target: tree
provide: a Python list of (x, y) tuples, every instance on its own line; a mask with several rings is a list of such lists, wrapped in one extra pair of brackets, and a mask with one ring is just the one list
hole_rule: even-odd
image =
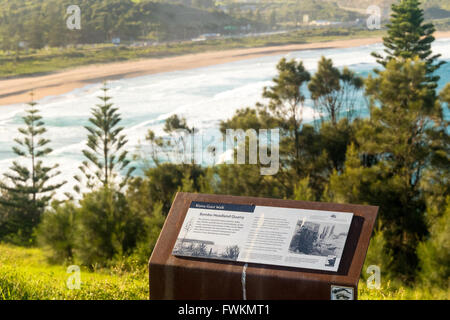
[[(122, 121), (118, 112), (118, 108), (114, 108), (112, 103), (110, 103), (111, 97), (107, 96), (108, 89), (105, 84), (102, 89), (103, 95), (98, 98), (103, 102), (92, 109), (92, 116), (88, 121), (93, 125), (85, 127), (88, 131), (87, 149), (83, 150), (83, 155), (87, 158), (79, 168), (87, 180), (86, 186), (92, 190), (99, 182), (104, 188), (115, 183), (120, 172), (127, 169), (126, 173), (119, 184), (119, 187), (123, 187), (129, 179), (136, 167), (129, 167), (130, 162), (127, 158), (128, 152), (123, 150), (127, 142), (126, 136), (121, 134), (124, 128), (117, 125)], [(76, 180), (81, 183), (81, 176), (75, 176)], [(75, 190), (80, 193), (80, 187), (76, 185)]]
[[(377, 168), (380, 178), (373, 180), (370, 192), (378, 196), (371, 203), (380, 204), (387, 249), (394, 258), (390, 267), (392, 271), (406, 280), (413, 280), (418, 264), (416, 251), (418, 243), (427, 235), (427, 227), (425, 221), (426, 206), (422, 184), (424, 171), (433, 167), (434, 148), (433, 141), (437, 133), (442, 131), (442, 112), (441, 105), (437, 100), (433, 105), (429, 105), (429, 90), (427, 80), (427, 65), (416, 57), (414, 60), (408, 59), (406, 61), (392, 60), (386, 65), (386, 70), (380, 72), (378, 77), (369, 76), (366, 85), (371, 104), (370, 108), (371, 118), (356, 134), (361, 153), (374, 156), (373, 168)], [(377, 184), (377, 180), (383, 183)]]
[(181, 118), (176, 115), (173, 115), (166, 119), (164, 130), (167, 133), (172, 133), (178, 130), (184, 130), (188, 132), (189, 133), (194, 133), (195, 129), (188, 126), (185, 118)]
[(28, 34), (28, 39), (27, 39), (31, 48), (37, 49), (41, 49), (45, 46), (43, 29), (41, 21), (41, 15), (37, 14), (32, 17), (30, 23), (29, 21), (28, 27), (30, 31)]
[(125, 255), (131, 254), (136, 247), (137, 243), (144, 235), (146, 231), (145, 219), (141, 212), (132, 210), (124, 194), (113, 189), (106, 187), (84, 195), (77, 213), (76, 257), (84, 264), (90, 266), (94, 264), (105, 265), (109, 264), (115, 258), (120, 258)]
[(238, 258), (240, 251), (240, 249), (238, 245), (233, 245), (235, 246), (227, 246), (224, 253), (221, 255), (225, 258), (231, 260), (235, 260)]
[(333, 66), (332, 60), (322, 57), (318, 64), (318, 71), (312, 77), (307, 87), (311, 93), (311, 98), (313, 99), (315, 107), (320, 114), (326, 112), (329, 116), (332, 124), (336, 125), (343, 108), (347, 108), (347, 117), (352, 118), (357, 92), (363, 88), (363, 80), (352, 71), (345, 67), (342, 72), (337, 68)]
[[(421, 188), (423, 188), (426, 195), (427, 203), (427, 220), (432, 221), (436, 218), (432, 212), (440, 214), (445, 211), (447, 197), (450, 193), (450, 136), (448, 133), (448, 126), (449, 122), (442, 118), (442, 124), (429, 134), (432, 134), (429, 140), (430, 144), (430, 166), (424, 171)], [(442, 91), (440, 95), (442, 106), (450, 106), (450, 84), (448, 84)]]
[[(137, 242), (136, 247), (133, 252), (139, 263), (143, 265), (147, 265), (149, 257), (150, 257), (155, 246), (165, 221), (165, 216), (162, 211), (162, 203), (157, 203), (154, 208), (151, 212), (143, 212), (144, 218), (144, 222), (145, 232), (139, 237)], [(131, 208), (132, 212), (134, 209), (132, 206)]]
[(166, 119), (163, 131), (168, 134), (168, 138), (164, 137), (156, 136), (152, 130), (149, 130), (146, 136), (146, 141), (150, 143), (151, 151), (151, 157), (154, 163), (159, 166), (162, 160), (163, 155), (169, 160), (173, 159), (176, 162), (185, 165), (190, 165), (194, 166), (195, 160), (194, 155), (195, 151), (193, 143), (189, 144), (189, 141), (193, 142), (193, 135), (195, 132), (195, 127), (189, 127), (185, 118), (181, 118), (177, 115), (173, 115)]
[(75, 241), (77, 234), (76, 217), (77, 219), (78, 208), (71, 202), (60, 203), (54, 202), (51, 209), (47, 210), (44, 214), (42, 220), (37, 229), (37, 235), (38, 243), (45, 248), (49, 249), (51, 261), (61, 263), (69, 262), (73, 261), (75, 253)]
[(13, 147), (13, 152), (21, 159), (26, 161), (15, 160), (9, 172), (4, 174), (5, 179), (10, 183), (0, 182), (0, 188), (6, 195), (0, 198), (0, 204), (10, 209), (10, 214), (8, 219), (8, 223), (11, 232), (15, 233), (20, 232), (23, 240), (26, 241), (32, 238), (33, 229), (39, 224), (43, 212), (57, 190), (67, 182), (51, 184), (50, 181), (59, 175), (60, 171), (54, 171), (58, 168), (58, 164), (51, 166), (45, 166), (42, 160), (52, 152), (52, 149), (47, 146), (51, 141), (42, 137), (47, 131), (37, 108), (36, 107), (37, 103), (32, 100), (29, 104), (29, 108), (26, 111), (26, 115), (22, 118), (26, 126), (18, 129), (23, 138), (17, 138), (13, 141), (18, 145)]
[(270, 26), (273, 28), (276, 26), (277, 20), (277, 16), (276, 11), (277, 10), (273, 9), (270, 14), (269, 21)]
[[(156, 177), (152, 187), (153, 191), (149, 197), (163, 203), (163, 209), (169, 209), (175, 191), (193, 192), (197, 192), (203, 187), (207, 187), (204, 180), (205, 170), (195, 163), (195, 152), (201, 150), (195, 150), (194, 135), (195, 131), (195, 127), (189, 127), (185, 118), (180, 118), (177, 114), (166, 119), (163, 131), (168, 134), (168, 137), (160, 137), (155, 135), (153, 131), (149, 130), (147, 134), (146, 139), (150, 144), (151, 151), (150, 155), (157, 168), (151, 168), (148, 164), (144, 174), (151, 180)], [(175, 160), (176, 164), (168, 163), (163, 163), (162, 156), (166, 156), (166, 160)], [(141, 156), (142, 160), (147, 163), (145, 156)], [(161, 196), (158, 198), (154, 197), (157, 193)], [(165, 192), (170, 189), (169, 193)]]
[(48, 39), (47, 41), (49, 46), (56, 47), (60, 47), (69, 41), (68, 36), (68, 30), (66, 25), (66, 21), (65, 17), (61, 15), (61, 12), (65, 11), (66, 7), (62, 4), (58, 4), (58, 6), (50, 6), (48, 14), (50, 18), (51, 16), (50, 22), (46, 27), (48, 31), (47, 35)]
[(310, 181), (309, 177), (307, 177), (297, 182), (299, 183), (295, 186), (294, 193), (294, 200), (310, 201), (314, 201), (315, 199), (314, 194), (309, 185)]
[[(435, 188), (448, 181), (444, 170), (440, 170), (438, 164), (444, 159), (436, 160), (437, 154), (446, 154), (445, 146), (440, 146), (441, 135), (445, 133), (443, 129), (441, 104), (437, 101), (433, 106), (428, 105), (427, 69), (425, 63), (417, 59), (403, 61), (393, 60), (388, 63), (385, 70), (379, 73), (377, 77), (368, 76), (366, 87), (367, 94), (370, 99), (370, 118), (360, 122), (356, 128), (356, 140), (358, 149), (353, 145), (348, 149), (343, 173), (334, 172), (324, 195), (324, 200), (368, 204), (380, 206), (380, 230), (383, 235), (384, 250), (388, 259), (386, 267), (391, 275), (405, 281), (413, 281), (417, 275), (419, 260), (417, 253), (418, 246), (428, 237), (428, 221), (435, 210), (440, 211), (441, 205), (432, 210), (426, 194), (431, 194), (434, 203), (439, 203), (439, 194), (446, 191), (435, 192)], [(425, 179), (425, 173), (436, 172), (442, 174), (436, 179)]]
[(161, 163), (160, 165), (146, 169), (144, 172), (144, 177), (136, 177), (130, 180), (127, 187), (127, 197), (132, 200), (137, 206), (141, 206), (143, 210), (147, 210), (152, 211), (159, 202), (163, 205), (161, 212), (168, 213), (176, 193), (183, 185), (183, 181), (189, 178), (192, 182), (190, 190), (194, 192), (198, 192), (204, 183), (203, 178), (205, 174), (205, 170), (201, 166), (187, 167), (184, 165), (178, 165), (171, 163)]
[(328, 202), (347, 203), (375, 204), (380, 202), (376, 200), (381, 195), (373, 190), (371, 184), (377, 181), (382, 181), (386, 178), (382, 175), (382, 170), (377, 165), (369, 168), (363, 166), (360, 156), (355, 144), (351, 144), (347, 149), (345, 163), (345, 167), (342, 173), (338, 173), (335, 169), (329, 180), (329, 184), (324, 191), (323, 200)]
[(256, 131), (262, 128), (281, 128), (280, 153), (281, 170), (274, 176), (269, 178), (258, 177), (257, 170), (250, 165), (243, 166), (219, 165), (218, 174), (220, 182), (217, 189), (220, 193), (287, 198), (296, 197), (295, 190), (298, 181), (309, 177), (309, 186), (314, 193), (311, 197), (318, 198), (322, 195), (324, 186), (333, 168), (341, 169), (345, 156), (345, 151), (348, 143), (353, 137), (351, 127), (345, 118), (335, 126), (324, 124), (319, 132), (311, 125), (303, 124), (303, 112), (305, 96), (303, 91), (309, 77), (301, 62), (292, 61), (288, 62), (283, 58), (278, 65), (279, 75), (274, 79), (275, 85), (265, 89), (263, 96), (269, 100), (267, 104), (258, 103), (255, 109), (247, 108), (239, 110), (231, 119), (221, 122), (220, 129), (223, 135), (227, 129), (242, 130), (252, 129)]
[(350, 143), (355, 142), (355, 135), (354, 131), (358, 124), (359, 120), (351, 123), (345, 118), (334, 124), (331, 122), (323, 122), (318, 134), (320, 139), (319, 144), (321, 149), (325, 150), (330, 161), (331, 161), (332, 167), (331, 168), (341, 172), (345, 161), (345, 157), (347, 148)]
[(441, 95), (441, 98), (444, 103), (447, 103), (448, 106), (450, 106), (450, 83), (448, 83), (442, 91), (440, 95)]
[(433, 73), (445, 62), (435, 63), (440, 56), (439, 54), (433, 54), (431, 46), (435, 39), (433, 35), (435, 28), (432, 23), (424, 23), (424, 13), (420, 6), (420, 1), (416, 0), (401, 0), (399, 4), (392, 4), (392, 14), (390, 24), (387, 25), (388, 29), (388, 36), (383, 38), (384, 50), (387, 56), (383, 57), (381, 54), (373, 53), (373, 56), (377, 58), (378, 63), (385, 67), (390, 60), (395, 59), (408, 59), (417, 57), (426, 63), (427, 73), (427, 81), (431, 90), (430, 95), (437, 86), (438, 76)]
[(296, 171), (300, 174), (300, 167), (297, 162), (300, 160), (301, 148), (299, 133), (303, 120), (303, 113), (305, 97), (302, 91), (302, 86), (310, 80), (310, 74), (305, 68), (302, 61), (296, 63), (295, 59), (288, 62), (284, 57), (277, 65), (278, 75), (273, 79), (274, 85), (270, 87), (265, 87), (263, 93), (263, 97), (269, 99), (268, 110), (271, 116), (275, 117), (278, 121), (279, 126), (294, 140), (293, 151), (294, 162), (293, 164)]
[[(447, 130), (448, 126), (448, 122), (446, 122), (441, 131), (435, 138), (433, 145), (433, 157), (432, 162), (433, 166), (433, 170), (429, 170), (425, 173), (423, 187), (425, 191), (426, 195), (427, 208), (426, 217), (430, 232), (429, 237), (418, 246), (418, 255), (420, 259), (420, 280), (427, 285), (431, 285), (448, 289), (448, 281), (450, 274), (450, 253), (449, 249), (450, 239), (450, 176), (450, 137)], [(450, 106), (450, 84), (448, 84), (441, 93), (442, 102)]]
[(420, 279), (426, 284), (441, 287), (448, 290), (448, 281), (450, 277), (450, 196), (448, 196), (446, 200), (446, 206), (440, 217), (431, 224), (431, 234), (429, 238), (418, 246), (418, 254), (420, 258)]

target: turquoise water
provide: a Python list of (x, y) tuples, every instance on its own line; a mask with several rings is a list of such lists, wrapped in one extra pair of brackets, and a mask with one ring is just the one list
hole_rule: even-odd
[[(158, 134), (163, 134), (162, 128), (165, 119), (171, 115), (176, 114), (186, 117), (188, 124), (209, 135), (216, 133), (219, 121), (230, 118), (237, 109), (253, 105), (258, 101), (262, 101), (261, 94), (263, 87), (271, 84), (271, 80), (276, 74), (276, 64), (283, 57), (301, 59), (312, 73), (316, 67), (317, 61), (323, 55), (334, 60), (335, 65), (340, 67), (347, 66), (365, 77), (375, 66), (375, 62), (369, 53), (382, 50), (381, 44), (353, 48), (341, 49), (310, 50), (254, 59), (190, 70), (158, 74), (110, 82), (110, 93), (114, 102), (120, 109), (129, 142), (127, 146), (131, 153), (135, 152), (137, 147), (143, 140), (148, 129), (152, 129)], [(64, 95), (42, 99), (39, 104), (48, 129), (47, 137), (52, 140), (51, 147), (55, 150), (47, 161), (51, 163), (58, 162), (63, 173), (63, 178), (69, 182), (64, 191), (70, 190), (73, 183), (72, 178), (82, 160), (81, 151), (85, 145), (86, 131), (83, 126), (87, 124), (91, 109), (98, 101), (96, 97), (100, 94), (101, 83), (80, 88)], [(15, 158), (11, 151), (12, 141), (17, 135), (17, 130), (22, 124), (21, 119), (25, 105), (0, 106), (0, 174), (6, 170)], [(450, 61), (450, 39), (435, 41), (434, 51), (443, 55), (442, 60)], [(450, 81), (450, 63), (441, 68), (439, 72), (441, 77), (440, 88)], [(314, 117), (311, 100), (307, 100), (303, 115), (306, 121), (312, 121)], [(360, 116), (367, 115), (366, 104), (360, 103)], [(446, 117), (449, 118), (449, 113), (446, 109)]]

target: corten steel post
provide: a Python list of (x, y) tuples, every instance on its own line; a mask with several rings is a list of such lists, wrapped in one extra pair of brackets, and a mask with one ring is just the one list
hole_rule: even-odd
[[(149, 262), (150, 299), (198, 299), (239, 300), (245, 297), (250, 300), (259, 299), (321, 299), (330, 300), (331, 285), (345, 286), (353, 288), (355, 300), (357, 296), (357, 286), (379, 207), (371, 206), (298, 201), (248, 197), (243, 197), (182, 193), (178, 193), (175, 198)], [(269, 206), (343, 212), (350, 212), (354, 214), (340, 263), (338, 271), (334, 272), (275, 266), (251, 263), (244, 269), (244, 263), (172, 256), (172, 251), (187, 212), (192, 201), (239, 204), (251, 204), (259, 206)]]

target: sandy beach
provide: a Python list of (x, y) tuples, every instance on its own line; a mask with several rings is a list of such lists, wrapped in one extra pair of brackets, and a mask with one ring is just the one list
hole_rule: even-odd
[[(222, 51), (209, 52), (157, 59), (144, 59), (140, 60), (79, 67), (54, 73), (48, 75), (0, 80), (0, 105), (6, 105), (29, 102), (29, 92), (33, 89), (37, 100), (47, 96), (60, 95), (89, 84), (110, 80), (136, 77), (151, 74), (196, 68), (272, 55), (277, 55), (295, 51), (316, 49), (343, 48), (362, 46), (381, 42), (381, 38), (368, 38), (366, 39), (338, 40), (325, 42), (246, 49), (237, 49)], [(436, 38), (450, 38), (450, 31), (440, 32), (435, 33)]]

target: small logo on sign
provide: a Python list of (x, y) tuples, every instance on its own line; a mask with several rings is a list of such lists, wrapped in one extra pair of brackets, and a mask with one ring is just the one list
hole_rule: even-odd
[(331, 286), (331, 300), (354, 300), (354, 289), (351, 287), (335, 286)]

